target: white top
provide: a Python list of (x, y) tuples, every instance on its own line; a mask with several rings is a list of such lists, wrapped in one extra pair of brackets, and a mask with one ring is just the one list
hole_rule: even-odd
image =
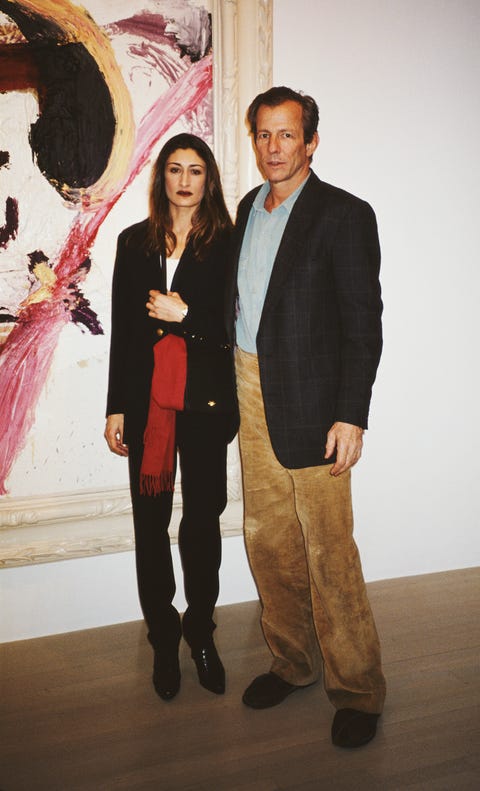
[(166, 260), (166, 281), (167, 291), (171, 291), (171, 285), (173, 278), (175, 272), (180, 259), (176, 258), (168, 257)]

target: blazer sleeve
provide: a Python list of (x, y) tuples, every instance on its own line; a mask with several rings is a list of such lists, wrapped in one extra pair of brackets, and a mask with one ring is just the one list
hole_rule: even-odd
[(130, 329), (128, 318), (131, 312), (129, 308), (129, 299), (130, 289), (128, 279), (127, 253), (125, 241), (126, 236), (124, 231), (118, 238), (112, 283), (111, 312), (111, 335), (107, 402), (106, 415), (113, 414), (123, 414), (126, 410), (127, 379), (128, 373), (125, 363), (125, 351), (128, 347)]
[(382, 349), (382, 333), (381, 318), (383, 309), (379, 279), (380, 259), (380, 249), (375, 214), (368, 203), (358, 200), (351, 204), (338, 226), (331, 251), (336, 295), (340, 320), (341, 366), (336, 408), (336, 420), (367, 428), (370, 400)]

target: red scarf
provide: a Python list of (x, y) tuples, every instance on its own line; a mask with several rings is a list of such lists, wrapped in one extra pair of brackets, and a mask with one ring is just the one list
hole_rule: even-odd
[(144, 437), (144, 451), (140, 474), (140, 494), (154, 496), (164, 491), (174, 491), (175, 430), (176, 412), (184, 410), (184, 397), (186, 381), (187, 363), (186, 345), (184, 339), (173, 334), (169, 334), (154, 345), (154, 369), (152, 379), (149, 412)]

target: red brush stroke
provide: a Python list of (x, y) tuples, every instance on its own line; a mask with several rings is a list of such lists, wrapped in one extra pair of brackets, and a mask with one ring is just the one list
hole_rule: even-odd
[(71, 319), (68, 303), (72, 276), (88, 255), (101, 225), (112, 208), (149, 160), (153, 146), (179, 117), (195, 109), (205, 97), (212, 85), (212, 58), (210, 54), (196, 63), (155, 102), (140, 124), (137, 135), (135, 150), (127, 177), (110, 199), (91, 214), (77, 214), (55, 267), (57, 278), (50, 301), (28, 305), (20, 314), (16, 325), (7, 338), (0, 355), (0, 401), (2, 412), (2, 432), (0, 438), (0, 495), (6, 493), (5, 483), (17, 455), (22, 448), (34, 421), (34, 411), (48, 374), (61, 330)]

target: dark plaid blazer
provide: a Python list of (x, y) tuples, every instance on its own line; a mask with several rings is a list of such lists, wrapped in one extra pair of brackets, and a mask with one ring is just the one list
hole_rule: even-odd
[[(368, 203), (338, 188), (323, 182), (312, 172), (292, 210), (274, 262), (257, 336), (257, 345), (262, 391), (268, 427), (273, 449), (280, 463), (287, 468), (298, 468), (332, 463), (324, 459), (327, 432), (336, 420), (366, 428), (372, 389), (382, 349), (381, 313), (382, 307), (379, 279), (380, 252), (375, 214)], [(259, 187), (245, 195), (238, 208), (227, 291), (227, 326), (233, 343), (239, 253), (251, 207)]]

